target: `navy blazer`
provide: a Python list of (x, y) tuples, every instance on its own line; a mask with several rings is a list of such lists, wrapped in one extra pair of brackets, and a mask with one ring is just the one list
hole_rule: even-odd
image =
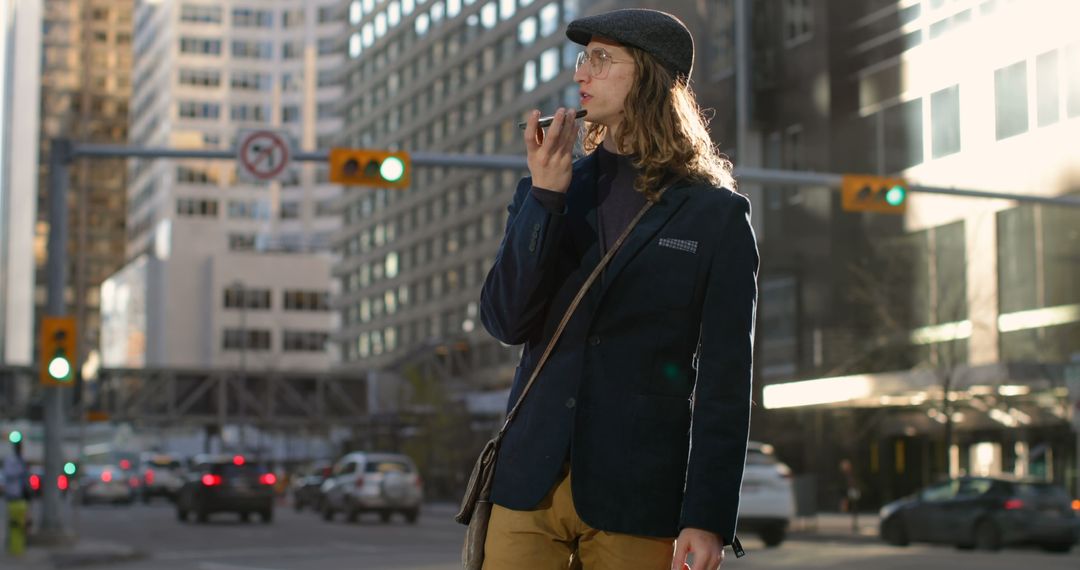
[[(599, 530), (644, 536), (675, 537), (685, 526), (709, 530), (733, 544), (749, 429), (758, 256), (748, 200), (735, 192), (705, 184), (682, 183), (672, 186), (641, 220), (579, 305), (500, 446), (492, 495), (493, 503), (515, 510), (534, 510), (556, 483), (565, 461), (570, 460), (574, 506), (584, 522)], [(576, 161), (563, 213), (551, 213), (530, 193), (531, 178), (522, 178), (511, 201), (504, 239), (482, 289), (480, 310), (483, 325), (495, 338), (510, 345), (525, 344), (507, 407), (513, 406), (575, 294), (601, 258), (596, 199), (596, 152)]]

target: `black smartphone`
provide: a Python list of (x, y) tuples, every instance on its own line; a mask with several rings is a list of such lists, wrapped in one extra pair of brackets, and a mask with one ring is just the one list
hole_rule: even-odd
[[(554, 120), (554, 116), (547, 116), (539, 119), (538, 126), (542, 128), (549, 127)], [(579, 119), (586, 116), (587, 111), (583, 109), (577, 111), (575, 115), (575, 119)], [(519, 122), (518, 124), (519, 128), (524, 130), (527, 126), (527, 122)]]

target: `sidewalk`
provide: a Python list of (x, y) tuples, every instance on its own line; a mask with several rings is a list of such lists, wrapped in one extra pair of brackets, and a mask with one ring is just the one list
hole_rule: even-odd
[(821, 540), (836, 541), (877, 542), (879, 538), (879, 518), (877, 513), (867, 512), (858, 514), (857, 525), (853, 530), (853, 519), (850, 513), (819, 513), (815, 516), (798, 518), (793, 521), (789, 531), (789, 538), (793, 540)]
[(7, 568), (40, 570), (78, 567), (98, 565), (108, 565), (145, 558), (148, 554), (129, 546), (116, 543), (85, 539), (80, 539), (68, 544), (51, 546), (35, 545), (32, 539), (25, 555), (20, 558), (0, 557), (0, 566)]

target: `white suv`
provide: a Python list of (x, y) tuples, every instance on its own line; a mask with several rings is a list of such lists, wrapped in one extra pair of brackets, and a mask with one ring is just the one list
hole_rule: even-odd
[(378, 512), (383, 523), (388, 522), (394, 512), (401, 512), (409, 524), (416, 524), (423, 499), (422, 481), (412, 460), (404, 454), (355, 452), (346, 455), (335, 464), (332, 473), (323, 486), (322, 517), (329, 522), (337, 512), (345, 512), (349, 521), (355, 521), (362, 512)]
[(738, 524), (739, 531), (757, 533), (767, 547), (779, 546), (785, 539), (787, 530), (795, 514), (795, 499), (790, 467), (778, 461), (771, 445), (750, 441), (748, 448), (746, 466), (742, 487)]

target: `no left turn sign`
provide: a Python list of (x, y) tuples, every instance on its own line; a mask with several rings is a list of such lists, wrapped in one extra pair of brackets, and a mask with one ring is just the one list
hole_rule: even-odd
[(291, 147), (290, 138), (287, 132), (270, 130), (248, 130), (238, 133), (237, 157), (238, 179), (253, 182), (262, 182), (272, 180), (277, 178), (286, 172), (291, 158)]

